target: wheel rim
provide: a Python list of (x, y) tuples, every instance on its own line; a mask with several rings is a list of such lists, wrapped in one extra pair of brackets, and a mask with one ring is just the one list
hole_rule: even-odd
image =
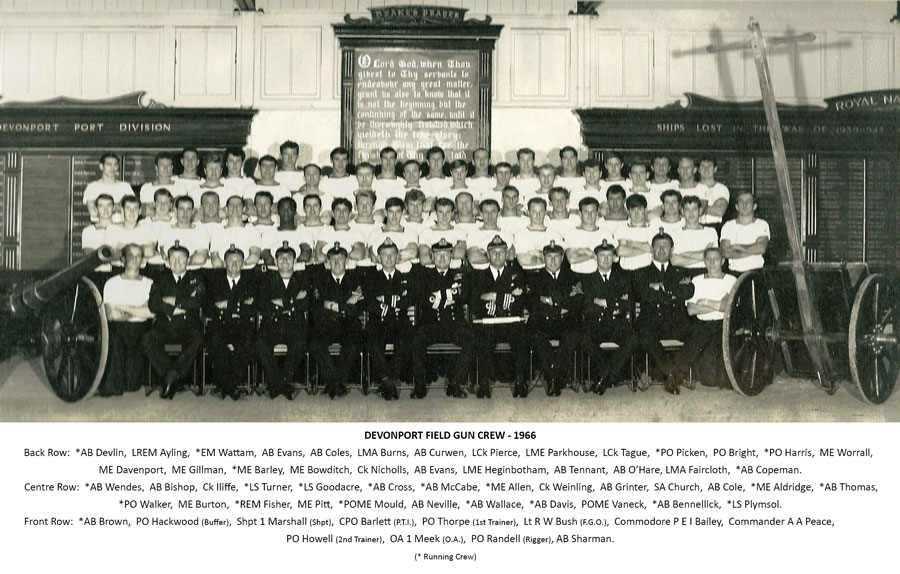
[(105, 370), (108, 347), (108, 325), (99, 290), (88, 278), (82, 278), (73, 288), (55, 297), (42, 312), (41, 335), (42, 358), (45, 372), (52, 391), (65, 402), (75, 402), (94, 392), (102, 379)]
[(892, 393), (900, 373), (900, 349), (897, 344), (900, 333), (900, 312), (896, 290), (884, 275), (874, 274), (865, 279), (858, 290), (851, 313), (848, 344), (852, 381), (851, 391), (860, 399), (873, 404), (883, 403)]
[(731, 292), (731, 299), (724, 315), (722, 344), (726, 372), (734, 390), (746, 396), (758, 395), (774, 379), (774, 343), (770, 340), (769, 331), (774, 325), (774, 317), (763, 275), (758, 272), (748, 272), (739, 277)]

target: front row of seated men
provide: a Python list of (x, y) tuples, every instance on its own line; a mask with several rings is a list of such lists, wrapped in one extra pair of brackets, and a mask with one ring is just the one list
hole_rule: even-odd
[[(564, 249), (553, 241), (543, 247), (544, 268), (529, 272), (509, 263), (507, 243), (498, 234), (486, 245), (489, 267), (466, 272), (450, 267), (454, 246), (443, 238), (432, 246), (434, 267), (416, 266), (407, 274), (397, 269), (399, 248), (388, 237), (376, 249), (381, 268), (347, 270), (348, 251), (337, 242), (327, 252), (327, 265), (294, 270), (297, 253), (286, 241), (275, 253), (278, 268), (261, 274), (243, 269), (245, 254), (233, 245), (224, 252), (225, 268), (206, 272), (187, 270), (188, 250), (177, 243), (167, 250), (168, 266), (153, 282), (139, 274), (144, 253), (136, 244), (124, 248), (125, 271), (106, 283), (104, 294), (111, 324), (111, 364), (99, 394), (119, 394), (143, 383), (141, 349), (160, 378), (162, 398), (172, 398), (190, 369), (200, 348), (205, 344), (220, 396), (240, 399), (240, 386), (254, 357), (263, 366), (270, 397), (293, 397), (292, 385), (307, 350), (314, 359), (329, 397), (343, 395), (360, 351), (368, 351), (371, 377), (384, 399), (397, 399), (400, 381), (412, 375), (415, 399), (426, 394), (426, 349), (436, 343), (451, 343), (461, 348), (446, 394), (461, 398), (476, 356), (479, 362), (477, 397), (491, 397), (490, 381), (496, 378), (493, 353), (497, 342), (509, 343), (515, 367), (514, 397), (527, 397), (528, 348), (535, 352), (545, 373), (547, 394), (557, 396), (573, 377), (573, 352), (577, 349), (591, 359), (592, 390), (600, 395), (613, 385), (638, 346), (647, 352), (661, 373), (666, 391), (677, 395), (697, 360), (703, 368), (694, 375), (710, 386), (725, 386), (720, 349), (723, 310), (735, 278), (722, 272), (723, 255), (717, 247), (704, 252), (705, 273), (691, 278), (670, 262), (674, 240), (661, 230), (652, 240), (652, 264), (629, 273), (614, 264), (615, 249), (605, 241), (594, 249), (598, 271), (579, 275), (563, 265)], [(673, 338), (686, 343), (676, 355), (666, 352), (660, 341)], [(285, 344), (288, 351), (280, 366), (273, 351), (277, 344)], [(180, 344), (180, 356), (173, 360), (165, 348)], [(602, 343), (616, 343), (611, 356), (601, 351)], [(340, 344), (340, 357), (332, 357), (330, 346)], [(365, 331), (360, 320), (365, 310)], [(394, 347), (388, 358), (386, 345)]]

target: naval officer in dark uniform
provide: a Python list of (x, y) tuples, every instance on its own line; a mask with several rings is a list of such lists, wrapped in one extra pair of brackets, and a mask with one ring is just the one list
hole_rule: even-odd
[(526, 286), (524, 273), (507, 265), (508, 244), (498, 235), (487, 246), (489, 268), (472, 272), (472, 287), (469, 305), (473, 317), (475, 346), (479, 362), (485, 374), (480, 379), (476, 397), (481, 398), (492, 396), (489, 382), (495, 377), (493, 354), (497, 342), (509, 342), (515, 363), (515, 381), (512, 396), (526, 398), (529, 390), (526, 383), (527, 361), (527, 346), (523, 319), (526, 297)]
[[(149, 359), (152, 367), (163, 379), (160, 392), (162, 398), (172, 399), (178, 388), (178, 382), (187, 375), (203, 343), (203, 328), (200, 313), (205, 301), (206, 288), (198, 272), (186, 270), (190, 252), (176, 240), (167, 252), (168, 268), (161, 271), (151, 287), (148, 306), (155, 316), (153, 328), (141, 338), (141, 348)], [(166, 344), (181, 344), (181, 355), (174, 362), (168, 355), (165, 349)]]
[(206, 342), (213, 375), (223, 399), (228, 396), (237, 401), (240, 397), (239, 384), (247, 375), (247, 370), (253, 358), (254, 345), (256, 332), (257, 296), (255, 283), (250, 273), (241, 273), (245, 255), (242, 250), (232, 245), (224, 253), (225, 269), (214, 269), (210, 275), (206, 314), (210, 319)]
[[(332, 398), (347, 394), (346, 385), (360, 348), (362, 335), (359, 316), (362, 310), (363, 294), (358, 273), (346, 271), (347, 250), (337, 242), (326, 253), (327, 268), (322, 269), (314, 283), (314, 293), (311, 310), (312, 328), (310, 350), (316, 361), (328, 395)], [(327, 348), (333, 343), (340, 343), (341, 351), (336, 365)]]
[(438, 343), (451, 343), (461, 348), (461, 353), (456, 362), (454, 371), (446, 389), (447, 395), (456, 398), (465, 398), (468, 394), (463, 390), (474, 360), (472, 332), (465, 318), (465, 304), (467, 300), (467, 283), (461, 270), (450, 269), (454, 248), (444, 237), (431, 246), (434, 268), (420, 267), (414, 279), (415, 287), (416, 328), (412, 342), (412, 359), (415, 382), (412, 398), (424, 398), (426, 391), (426, 355), (428, 346)]
[[(597, 265), (597, 272), (583, 275), (581, 282), (583, 292), (582, 307), (582, 322), (578, 332), (578, 345), (581, 351), (589, 356), (594, 367), (594, 372), (591, 390), (600, 395), (617, 382), (615, 378), (631, 357), (637, 344), (632, 324), (634, 306), (630, 275), (614, 264), (616, 249), (605, 240), (594, 249)], [(618, 346), (610, 361), (605, 361), (599, 345), (611, 342)]]
[(670, 259), (674, 243), (672, 237), (660, 229), (660, 233), (654, 236), (651, 243), (653, 261), (650, 265), (637, 269), (633, 275), (633, 282), (637, 298), (640, 304), (640, 312), (636, 322), (636, 330), (639, 342), (663, 373), (665, 390), (672, 394), (680, 394), (679, 385), (688, 372), (688, 366), (669, 356), (662, 345), (660, 340), (678, 340), (688, 343), (690, 336), (690, 324), (685, 302), (694, 294), (694, 287), (689, 277), (679, 268), (672, 265)]
[[(274, 252), (277, 269), (268, 271), (260, 280), (258, 305), (261, 321), (256, 343), (256, 353), (265, 373), (269, 395), (273, 400), (280, 394), (293, 401), (293, 390), (291, 383), (295, 381), (297, 371), (306, 353), (308, 330), (307, 312), (312, 294), (312, 290), (306, 271), (295, 271), (296, 252), (287, 241)], [(283, 368), (279, 367), (274, 354), (274, 346), (280, 343), (286, 344), (287, 352), (283, 361)]]
[[(575, 330), (581, 297), (581, 287), (579, 277), (568, 268), (562, 269), (564, 248), (552, 241), (542, 249), (545, 267), (527, 277), (527, 303), (529, 314), (526, 330), (530, 345), (537, 353), (547, 381), (546, 390), (547, 396), (559, 396), (571, 374), (570, 368), (574, 360)], [(560, 342), (556, 349), (551, 344), (552, 338)]]
[[(379, 390), (385, 400), (398, 399), (398, 385), (404, 377), (404, 366), (409, 364), (410, 339), (412, 332), (410, 321), (410, 310), (413, 305), (413, 295), (408, 274), (401, 272), (395, 268), (399, 258), (399, 247), (389, 237), (376, 247), (377, 255), (382, 269), (369, 274), (364, 284), (365, 306), (367, 313), (366, 335), (365, 342), (371, 368), (372, 380), (379, 382)], [(388, 342), (393, 345), (394, 351), (390, 363), (386, 357), (385, 346)], [(419, 393), (414, 392), (412, 396), (416, 397)]]

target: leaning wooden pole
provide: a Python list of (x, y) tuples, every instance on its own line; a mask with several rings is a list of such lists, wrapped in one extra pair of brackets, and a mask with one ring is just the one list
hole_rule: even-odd
[(798, 302), (805, 343), (817, 373), (820, 385), (830, 392), (836, 390), (836, 383), (833, 366), (827, 344), (822, 336), (824, 332), (815, 291), (804, 255), (797, 222), (795, 216), (795, 211), (782, 132), (774, 95), (768, 63), (766, 44), (758, 23), (751, 19), (749, 27), (751, 34), (750, 42), (758, 74), (761, 93), (769, 130), (768, 131), (774, 159), (784, 221), (791, 249), (792, 259), (790, 263), (796, 284)]

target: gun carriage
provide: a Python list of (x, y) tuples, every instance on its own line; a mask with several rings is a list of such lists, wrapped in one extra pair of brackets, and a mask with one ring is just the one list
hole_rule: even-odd
[(44, 371), (51, 390), (61, 399), (68, 402), (78, 401), (95, 391), (104, 374), (109, 344), (107, 319), (100, 291), (87, 274), (112, 257), (112, 249), (102, 246), (87, 257), (43, 279), (16, 286), (2, 297), (0, 305), (0, 348), (7, 349), (32, 344), (40, 350)]

